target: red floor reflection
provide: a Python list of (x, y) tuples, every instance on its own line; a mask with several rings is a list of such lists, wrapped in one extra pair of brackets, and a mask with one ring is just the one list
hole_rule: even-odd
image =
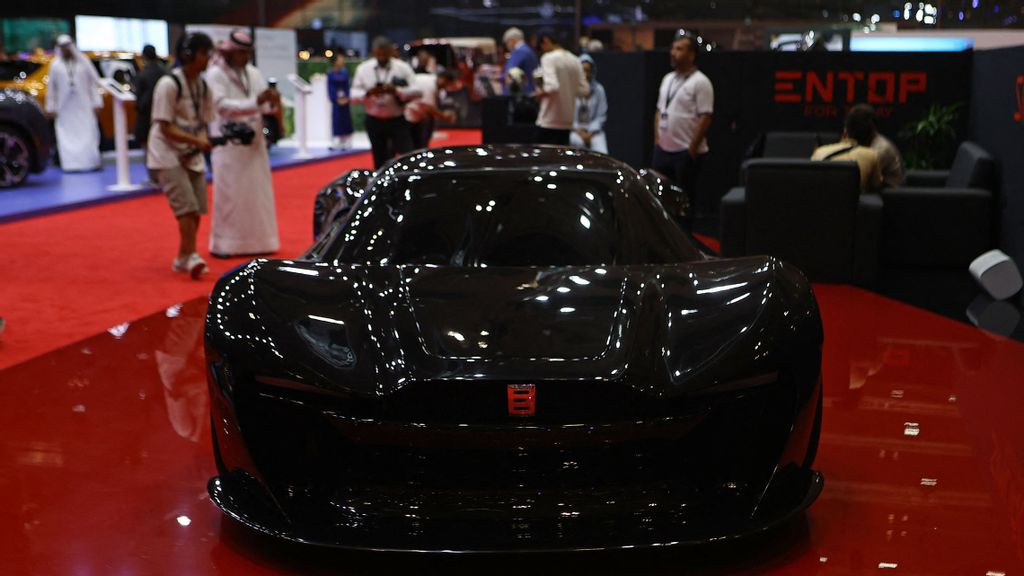
[(523, 558), (445, 557), (343, 553), (281, 544), (256, 536), (224, 519), (206, 496), (205, 484), (214, 471), (209, 438), (208, 402), (201, 360), (203, 301), (193, 301), (0, 372), (0, 574), (191, 574), (360, 573), (444, 571), (451, 573), (548, 573), (556, 569), (608, 573), (773, 573), (778, 574), (883, 572), (991, 576), (1020, 573), (1024, 567), (1024, 420), (1018, 416), (1024, 403), (1024, 346), (854, 288), (823, 285), (817, 289), (826, 324), (825, 417), (818, 466), (828, 478), (823, 495), (805, 517), (774, 534), (741, 543), (693, 549), (533, 556)]

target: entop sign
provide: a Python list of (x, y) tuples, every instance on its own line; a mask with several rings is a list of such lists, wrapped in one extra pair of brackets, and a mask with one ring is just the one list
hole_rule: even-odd
[(803, 104), (805, 116), (838, 116), (842, 105), (844, 109), (857, 103), (864, 102), (874, 105), (879, 116), (886, 117), (890, 115), (894, 105), (906, 103), (913, 95), (926, 92), (928, 85), (928, 73), (921, 71), (868, 71), (846, 70), (815, 71), (811, 70), (777, 70), (774, 74), (774, 102), (781, 104)]

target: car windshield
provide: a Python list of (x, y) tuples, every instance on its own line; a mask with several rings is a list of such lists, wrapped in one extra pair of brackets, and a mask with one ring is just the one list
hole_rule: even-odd
[(577, 172), (528, 170), (473, 171), (402, 175), (373, 187), (352, 214), (339, 239), (338, 260), (352, 263), (385, 264), (426, 264), (475, 267), (498, 266), (566, 266), (680, 262), (702, 257), (641, 185), (630, 193), (620, 172)]
[(0, 81), (12, 81), (25, 80), (38, 69), (41, 65), (33, 62), (20, 60), (0, 60)]

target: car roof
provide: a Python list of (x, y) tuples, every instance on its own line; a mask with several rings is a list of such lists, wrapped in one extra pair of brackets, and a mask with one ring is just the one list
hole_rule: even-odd
[(416, 151), (395, 159), (381, 169), (380, 175), (396, 177), (412, 174), (426, 174), (442, 172), (454, 172), (500, 170), (531, 171), (581, 171), (606, 173), (633, 172), (629, 166), (608, 156), (582, 149), (561, 146), (500, 144), (496, 145), (476, 145), (443, 147)]

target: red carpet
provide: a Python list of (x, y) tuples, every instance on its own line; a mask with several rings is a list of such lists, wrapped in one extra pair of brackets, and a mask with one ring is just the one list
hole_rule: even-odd
[[(149, 196), (106, 205), (0, 225), (0, 244), (4, 258), (0, 268), (0, 315), (7, 320), (7, 329), (0, 337), (0, 369), (10, 366), (157, 310), (208, 293), (217, 276), (247, 259), (208, 260), (212, 274), (198, 282), (170, 271), (170, 263), (177, 250), (176, 223), (163, 196)], [(326, 182), (351, 168), (369, 168), (373, 165), (369, 153), (278, 171), (273, 174), (282, 247), (278, 257), (295, 257), (311, 244), (311, 213), (314, 194)], [(435, 139), (434, 146), (480, 143), (480, 132), (473, 130), (448, 130), (448, 137)], [(199, 234), (200, 254), (208, 255), (209, 219), (205, 217)]]

